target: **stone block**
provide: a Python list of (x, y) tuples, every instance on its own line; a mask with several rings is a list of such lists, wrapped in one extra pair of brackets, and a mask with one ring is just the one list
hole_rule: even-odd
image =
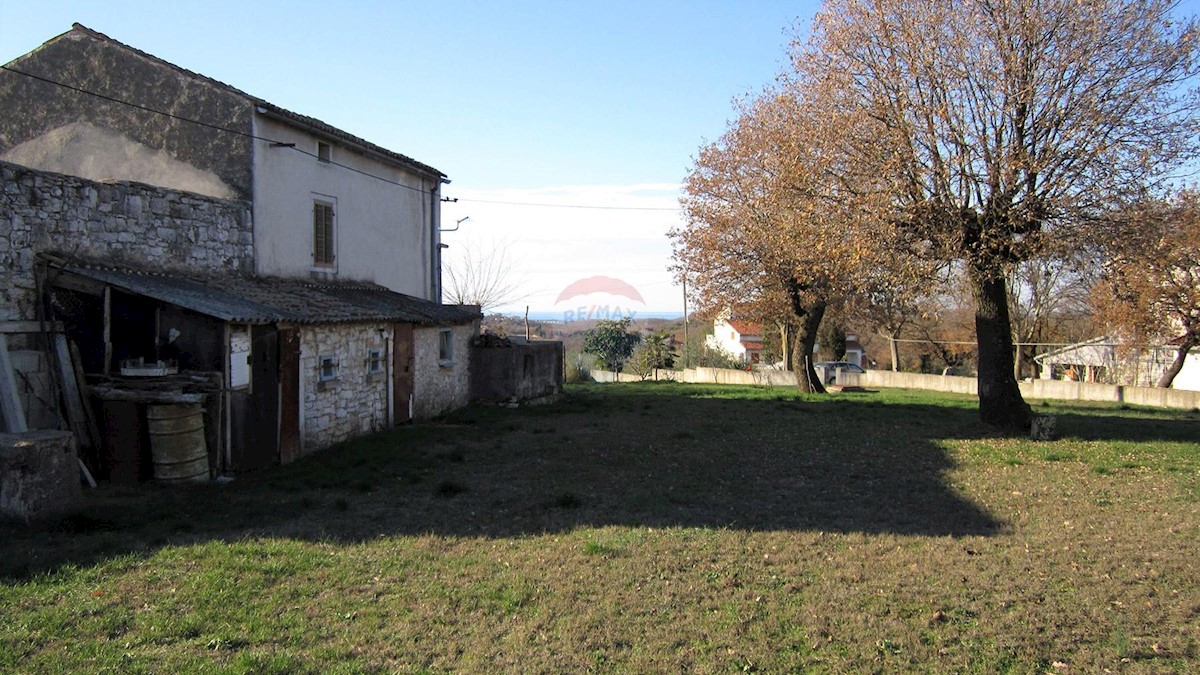
[(79, 467), (72, 435), (67, 432), (50, 430), (11, 434), (0, 434), (0, 516), (26, 523), (48, 520), (65, 514), (77, 508), (81, 499)]

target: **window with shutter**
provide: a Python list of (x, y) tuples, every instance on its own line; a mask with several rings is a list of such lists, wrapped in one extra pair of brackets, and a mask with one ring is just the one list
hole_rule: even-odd
[(332, 267), (335, 261), (335, 241), (334, 214), (333, 204), (320, 201), (314, 201), (313, 214), (313, 262), (315, 266)]

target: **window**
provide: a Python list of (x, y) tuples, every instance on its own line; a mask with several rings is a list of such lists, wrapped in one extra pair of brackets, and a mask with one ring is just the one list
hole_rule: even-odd
[(336, 234), (334, 205), (331, 201), (313, 200), (313, 265), (316, 267), (331, 268), (335, 266), (336, 254)]
[(251, 354), (251, 335), (249, 326), (232, 326), (229, 335), (229, 346), (230, 366), (229, 375), (231, 388), (240, 388), (249, 386), (251, 382), (250, 358)]
[(318, 141), (317, 144), (317, 157), (320, 163), (330, 163), (332, 160), (332, 149), (329, 143)]
[(380, 374), (383, 370), (383, 362), (381, 350), (369, 350), (366, 362), (368, 374)]
[(452, 329), (442, 329), (439, 333), (439, 362), (443, 365), (448, 365), (453, 363), (453, 333)]
[(325, 382), (337, 379), (338, 373), (338, 363), (334, 356), (321, 356), (319, 359), (319, 382)]

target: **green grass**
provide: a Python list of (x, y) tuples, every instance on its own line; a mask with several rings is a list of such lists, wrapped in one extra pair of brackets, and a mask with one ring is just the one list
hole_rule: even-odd
[(475, 410), (359, 440), (223, 486), (104, 488), (89, 493), (83, 511), (34, 531), (0, 526), (0, 672), (659, 672), (663, 671), (738, 672), (1185, 672), (1197, 670), (1200, 615), (1200, 413), (1048, 404), (1037, 411), (1058, 415), (1061, 440), (1045, 443), (998, 436), (977, 422), (973, 399), (903, 391), (807, 396), (780, 389), (648, 383), (574, 386), (558, 406)]

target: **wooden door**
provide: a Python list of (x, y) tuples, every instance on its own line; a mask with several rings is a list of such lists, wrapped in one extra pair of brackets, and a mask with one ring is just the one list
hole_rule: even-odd
[(253, 326), (251, 330), (251, 382), (249, 391), (234, 391), (231, 395), (234, 444), (231, 450), (231, 469), (236, 472), (246, 472), (278, 464), (280, 460), (280, 417), (279, 334), (274, 326)]
[(299, 331), (295, 328), (284, 328), (279, 330), (279, 442), (280, 464), (287, 464), (298, 458), (301, 454), (300, 429), (300, 348)]
[(394, 413), (393, 418), (396, 425), (412, 421), (412, 399), (414, 392), (414, 361), (413, 324), (392, 324), (393, 386)]

